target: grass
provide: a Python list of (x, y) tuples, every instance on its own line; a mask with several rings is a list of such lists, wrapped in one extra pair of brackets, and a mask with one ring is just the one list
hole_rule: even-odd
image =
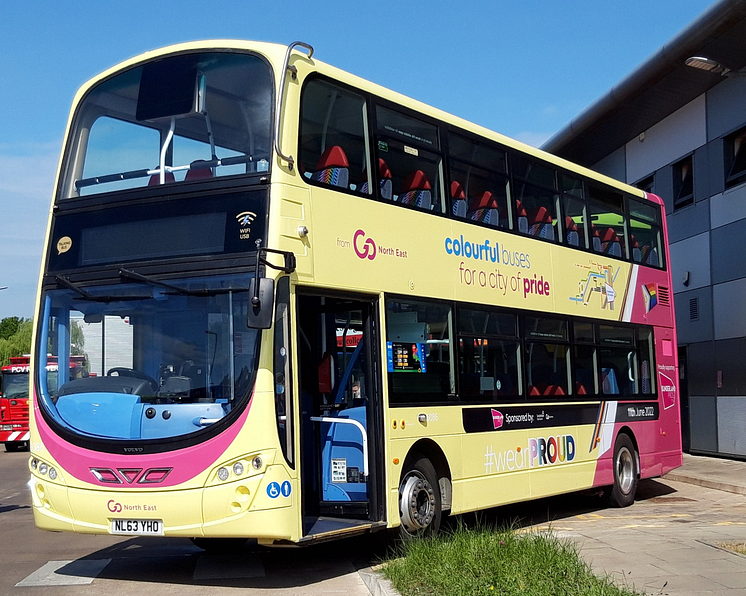
[(581, 596), (634, 596), (642, 593), (617, 587), (608, 577), (596, 577), (589, 566), (579, 556), (574, 544), (556, 537), (550, 533), (520, 533), (510, 529), (494, 529), (482, 526), (471, 528), (460, 526), (437, 537), (413, 540), (403, 543), (382, 567), (382, 572), (403, 596), (422, 596), (528, 595), (535, 596), (576, 595)]
[(720, 547), (734, 552), (739, 554), (746, 555), (746, 542), (725, 542), (723, 543), (717, 543)]

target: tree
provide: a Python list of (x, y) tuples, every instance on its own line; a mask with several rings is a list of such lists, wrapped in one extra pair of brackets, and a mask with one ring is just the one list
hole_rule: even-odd
[(12, 317), (3, 318), (0, 322), (0, 339), (8, 339), (16, 333), (18, 332), (20, 325), (25, 319), (17, 317)]
[[(0, 366), (9, 365), (9, 357), (20, 356), (30, 353), (31, 349), (33, 322), (30, 320), (20, 320), (17, 331), (7, 338), (0, 337)], [(7, 320), (3, 318), (3, 322)]]

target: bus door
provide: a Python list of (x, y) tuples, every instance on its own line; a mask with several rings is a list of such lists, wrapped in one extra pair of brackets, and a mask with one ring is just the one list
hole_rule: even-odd
[(379, 373), (377, 369), (378, 327), (375, 314), (377, 301), (358, 297), (298, 295), (298, 330), (301, 425), (300, 451), (305, 533), (308, 538), (326, 534), (369, 529), (383, 518), (381, 487), (382, 452)]

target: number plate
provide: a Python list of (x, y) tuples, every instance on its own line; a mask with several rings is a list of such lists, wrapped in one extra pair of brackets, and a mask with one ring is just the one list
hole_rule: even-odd
[(162, 520), (152, 519), (112, 519), (110, 522), (110, 533), (118, 535), (164, 535)]

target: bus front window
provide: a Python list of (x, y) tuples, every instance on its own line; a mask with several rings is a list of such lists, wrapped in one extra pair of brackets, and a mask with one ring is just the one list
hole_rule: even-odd
[[(193, 433), (219, 422), (247, 400), (251, 392), (258, 355), (258, 331), (247, 328), (248, 279), (196, 278), (178, 282), (183, 292), (145, 284), (125, 284), (85, 289), (86, 296), (70, 288), (49, 290), (44, 297), (44, 315), (39, 346), (38, 383), (41, 407), (58, 423), (78, 435), (112, 439), (160, 439)], [(75, 374), (66, 377), (48, 372), (44, 364), (54, 356), (62, 369), (77, 361), (84, 364), (73, 368)]]
[(264, 173), (269, 170), (271, 148), (272, 78), (267, 62), (255, 55), (223, 52), (206, 52), (177, 55), (136, 66), (102, 82), (89, 91), (76, 114), (72, 140), (67, 152), (61, 199), (180, 182), (201, 181), (219, 176)]

